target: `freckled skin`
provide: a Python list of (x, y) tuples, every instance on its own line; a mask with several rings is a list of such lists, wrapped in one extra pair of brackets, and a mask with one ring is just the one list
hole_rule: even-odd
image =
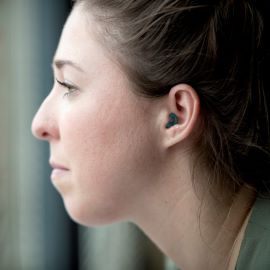
[[(123, 220), (130, 220), (139, 226), (156, 244), (166, 254), (174, 260), (181, 269), (234, 269), (243, 235), (238, 236), (240, 229), (244, 232), (254, 196), (252, 189), (244, 187), (232, 198), (229, 193), (227, 198), (217, 200), (219, 193), (214, 196), (208, 190), (209, 175), (202, 163), (194, 172), (193, 148), (198, 129), (201, 129), (200, 120), (200, 104), (198, 95), (192, 87), (184, 83), (173, 86), (167, 96), (159, 99), (146, 99), (135, 95), (125, 74), (115, 62), (111, 50), (107, 50), (99, 43), (96, 31), (99, 25), (91, 17), (91, 11), (87, 14), (77, 5), (65, 25), (54, 60), (54, 75), (57, 81), (49, 95), (42, 104), (33, 121), (32, 130), (35, 136), (49, 142), (51, 163), (61, 164), (60, 169), (52, 170), (52, 182), (63, 198), (67, 211), (74, 220), (87, 226), (101, 225)], [(80, 67), (81, 71), (69, 64), (58, 65), (64, 61), (71, 61)], [(172, 117), (171, 112), (177, 115)]]
[(61, 68), (54, 68), (55, 77), (60, 81), (68, 81), (80, 88), (68, 96), (62, 97), (67, 90), (56, 82), (52, 90), (41, 106), (33, 121), (32, 130), (36, 137), (49, 141), (52, 160), (65, 166), (69, 169), (63, 176), (52, 179), (54, 185), (63, 198), (67, 211), (73, 219), (84, 225), (97, 225), (131, 218), (132, 214), (137, 211), (137, 201), (141, 201), (146, 194), (147, 187), (158, 172), (159, 160), (158, 138), (154, 136), (156, 128), (154, 117), (156, 108), (152, 101), (136, 96), (132, 91), (125, 75), (106, 53), (104, 48), (98, 43), (91, 29), (95, 27), (94, 22), (89, 21), (78, 6), (73, 11), (65, 26), (54, 59), (70, 60), (78, 64), (83, 71), (81, 72), (68, 65)]

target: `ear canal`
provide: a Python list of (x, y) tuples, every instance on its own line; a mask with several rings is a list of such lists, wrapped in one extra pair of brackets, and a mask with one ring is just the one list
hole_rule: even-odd
[(178, 124), (179, 120), (176, 114), (174, 113), (170, 113), (169, 116), (169, 120), (166, 125), (166, 129), (168, 129), (173, 126), (177, 124)]

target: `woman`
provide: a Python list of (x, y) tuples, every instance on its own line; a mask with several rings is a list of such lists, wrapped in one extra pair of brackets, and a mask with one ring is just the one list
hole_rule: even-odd
[(261, 43), (263, 24), (260, 14), (252, 1), (162, 0), (82, 0), (76, 2), (64, 28), (53, 62), (55, 81), (52, 91), (42, 104), (33, 121), (32, 129), (35, 136), (50, 143), (51, 179), (56, 189), (60, 192), (69, 215), (76, 221), (87, 226), (96, 226), (124, 220), (129, 220), (136, 224), (183, 270), (194, 269), (269, 269), (270, 239), (264, 236), (270, 234), (269, 200), (260, 198), (269, 193), (268, 171), (269, 157), (269, 129), (266, 93), (262, 86), (260, 64), (263, 54)]

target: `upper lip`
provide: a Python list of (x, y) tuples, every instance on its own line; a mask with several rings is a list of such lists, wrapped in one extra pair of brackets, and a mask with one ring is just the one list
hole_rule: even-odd
[(51, 167), (54, 169), (68, 170), (68, 168), (54, 161), (50, 160), (49, 162)]

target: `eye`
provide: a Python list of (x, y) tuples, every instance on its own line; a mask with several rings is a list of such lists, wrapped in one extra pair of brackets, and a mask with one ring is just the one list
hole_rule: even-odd
[(57, 79), (56, 78), (56, 82), (63, 87), (66, 88), (67, 92), (65, 94), (64, 92), (64, 97), (69, 96), (78, 90), (78, 88), (77, 87), (66, 82), (62, 82)]

